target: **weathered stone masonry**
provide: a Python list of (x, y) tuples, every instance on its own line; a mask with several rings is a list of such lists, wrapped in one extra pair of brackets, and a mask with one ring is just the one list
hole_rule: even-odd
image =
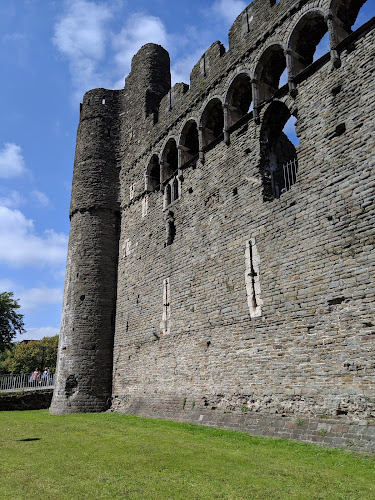
[[(364, 1), (318, 0), (255, 0), (238, 16), (229, 33), (229, 51), (216, 41), (193, 68), (189, 86), (180, 83), (170, 88), (169, 56), (161, 46), (146, 44), (135, 56), (123, 91), (93, 90), (84, 95), (78, 131), (70, 214), (71, 224), (58, 365), (58, 379), (50, 412), (55, 413), (113, 410), (203, 423), (374, 451), (375, 391), (375, 320), (374, 249), (375, 149), (374, 18), (352, 34), (350, 30)], [(293, 146), (281, 130), (291, 115), (295, 116), (299, 146)], [(328, 30), (331, 51), (313, 63), (315, 46)], [(288, 84), (279, 88), (280, 75), (288, 68)]]

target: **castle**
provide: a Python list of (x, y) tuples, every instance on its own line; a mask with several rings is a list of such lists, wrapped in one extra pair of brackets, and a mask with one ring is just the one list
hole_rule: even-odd
[[(189, 86), (181, 82), (171, 87), (169, 54), (160, 46), (147, 43), (135, 56), (123, 90), (96, 89), (85, 93), (80, 113), (70, 210), (71, 223), (59, 350), (57, 382), (50, 413), (114, 411), (186, 421), (375, 451), (375, 249), (375, 141), (374, 18), (354, 32), (350, 31), (364, 0), (254, 0), (236, 19), (229, 33), (229, 51), (215, 41), (192, 69)], [(330, 51), (314, 62), (314, 51), (324, 33), (329, 32)], [(294, 145), (282, 131), (291, 116), (296, 118), (295, 129), (300, 144)], [(280, 86), (280, 77), (287, 68), (288, 84)]]

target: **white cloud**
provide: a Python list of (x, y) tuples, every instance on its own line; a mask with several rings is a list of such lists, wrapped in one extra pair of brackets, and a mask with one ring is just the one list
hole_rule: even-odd
[[(125, 75), (129, 73), (131, 64), (131, 60), (134, 54), (146, 43), (155, 43), (167, 48), (168, 44), (168, 36), (164, 25), (160, 18), (138, 13), (131, 15), (126, 24), (119, 34), (112, 36), (112, 46), (115, 52), (114, 58), (120, 71)], [(123, 79), (116, 84), (123, 86)]]
[[(15, 288), (15, 283), (8, 279), (1, 279), (0, 282), (0, 293), (5, 292), (10, 292), (14, 290)], [(17, 296), (16, 298), (18, 298)]]
[(31, 194), (34, 201), (43, 207), (47, 207), (50, 203), (50, 201), (47, 195), (42, 192), (37, 190), (33, 190)]
[(233, 23), (235, 19), (246, 7), (248, 3), (241, 0), (216, 0), (212, 6), (212, 12), (222, 18), (225, 22), (229, 23)]
[(1, 196), (0, 197), (0, 206), (4, 206), (10, 208), (14, 208), (20, 206), (24, 201), (22, 197), (18, 191), (13, 190), (11, 191), (6, 192)]
[(99, 61), (104, 57), (108, 38), (107, 22), (112, 18), (112, 13), (110, 9), (107, 5), (86, 0), (67, 0), (65, 3), (65, 12), (55, 25), (53, 42), (60, 52), (68, 58), (73, 84), (76, 89), (76, 94), (81, 97), (84, 92), (92, 88), (104, 85), (104, 78), (98, 71), (97, 66)]
[(171, 71), (172, 85), (179, 82), (184, 82), (190, 84), (190, 74), (194, 66), (200, 59), (204, 53), (207, 47), (201, 47), (190, 54), (183, 58), (178, 59), (172, 66)]
[(62, 264), (66, 259), (68, 236), (62, 233), (57, 233), (52, 230), (46, 230), (41, 236), (36, 234), (33, 221), (27, 218), (18, 210), (12, 210), (6, 207), (0, 207), (0, 263), (8, 264), (17, 267), (21, 267), (27, 265), (40, 266)]
[(58, 288), (50, 288), (46, 286), (40, 286), (42, 287), (32, 288), (20, 292), (18, 295), (22, 309), (29, 312), (43, 309), (47, 306), (53, 304), (57, 304), (62, 303), (63, 293), (62, 289)]
[(5, 143), (3, 148), (0, 152), (0, 178), (11, 178), (19, 176), (25, 173), (26, 169), (24, 159), (21, 153), (21, 147), (13, 143)]
[(46, 326), (45, 327), (33, 328), (28, 328), (26, 332), (21, 336), (17, 336), (16, 340), (19, 341), (26, 340), (39, 340), (43, 338), (44, 337), (49, 337), (54, 336), (59, 334), (59, 329), (54, 327)]

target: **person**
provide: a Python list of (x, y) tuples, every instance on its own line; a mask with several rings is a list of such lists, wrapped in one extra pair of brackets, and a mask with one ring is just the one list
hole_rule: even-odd
[(33, 385), (36, 385), (40, 380), (40, 376), (41, 372), (40, 372), (39, 368), (36, 368), (33, 373), (32, 378)]
[(48, 384), (49, 376), (49, 371), (48, 367), (46, 367), (43, 372), (42, 377), (42, 383), (43, 385), (47, 385)]

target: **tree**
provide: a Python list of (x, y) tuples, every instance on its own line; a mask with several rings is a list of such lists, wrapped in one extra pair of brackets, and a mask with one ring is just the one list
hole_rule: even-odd
[(28, 342), (22, 342), (16, 345), (13, 349), (8, 351), (8, 356), (2, 364), (8, 373), (30, 373), (37, 368), (43, 371), (47, 366), (51, 372), (55, 371), (57, 358), (58, 335), (52, 337), (45, 337), (38, 341), (32, 340)]
[(10, 344), (15, 335), (18, 333), (22, 334), (25, 330), (24, 329), (23, 315), (16, 311), (21, 307), (13, 297), (13, 292), (2, 292), (0, 295), (0, 352), (4, 351)]

